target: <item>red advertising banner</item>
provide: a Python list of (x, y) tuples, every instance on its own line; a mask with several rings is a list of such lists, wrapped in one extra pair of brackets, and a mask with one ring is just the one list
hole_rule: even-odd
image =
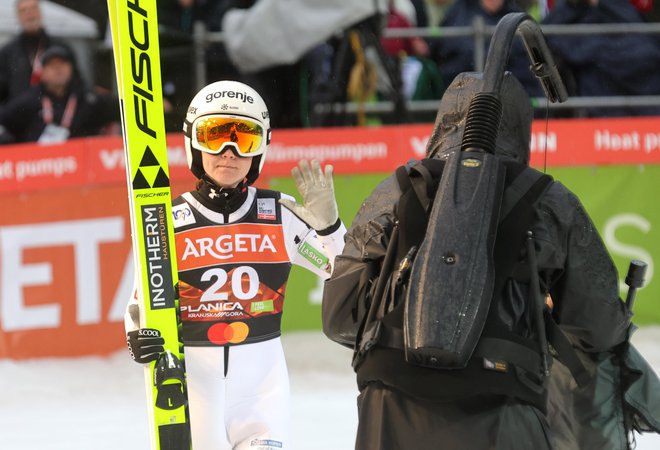
[[(71, 140), (61, 145), (21, 145), (0, 147), (0, 358), (23, 358), (59, 356), (103, 355), (119, 349), (124, 343), (122, 316), (132, 288), (133, 273), (122, 139), (117, 136)], [(302, 157), (334, 164), (336, 174), (386, 173), (410, 159), (423, 157), (432, 124), (416, 124), (365, 128), (334, 128), (275, 131), (263, 178), (289, 176), (290, 170)], [(532, 138), (532, 165), (549, 167), (587, 165), (660, 164), (660, 121), (659, 117), (604, 120), (556, 120), (534, 123)], [(172, 190), (175, 195), (192, 188), (194, 180), (188, 169), (182, 134), (167, 136)]]
[(36, 192), (14, 195), (0, 195), (2, 216), (0, 223), (0, 358), (19, 358), (53, 356), (77, 356), (89, 354), (104, 354), (117, 350), (123, 339), (122, 327), (118, 326), (131, 291), (133, 276), (126, 189), (125, 185), (117, 184), (90, 188), (70, 189), (46, 188)]
[[(361, 128), (330, 128), (287, 130), (275, 130), (264, 172), (264, 176), (288, 176), (291, 168), (302, 158), (318, 160), (335, 165), (335, 173), (387, 173), (411, 158), (422, 158), (433, 124), (415, 124)], [(660, 162), (660, 117), (604, 119), (534, 121), (531, 141), (532, 165), (562, 166), (616, 164), (655, 164)], [(27, 145), (0, 147), (0, 192), (21, 192), (51, 188), (122, 182), (125, 176), (123, 144), (119, 137), (70, 140), (66, 144), (45, 146)], [(172, 180), (193, 180), (187, 168), (186, 155), (182, 134), (168, 134), (168, 154)]]

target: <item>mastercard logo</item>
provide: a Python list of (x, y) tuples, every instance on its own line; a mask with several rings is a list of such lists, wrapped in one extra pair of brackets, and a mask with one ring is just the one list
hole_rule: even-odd
[(243, 342), (247, 337), (249, 333), (249, 326), (243, 322), (234, 322), (232, 323), (217, 323), (210, 327), (207, 333), (209, 341), (217, 345), (223, 345), (228, 343), (233, 344), (237, 344)]

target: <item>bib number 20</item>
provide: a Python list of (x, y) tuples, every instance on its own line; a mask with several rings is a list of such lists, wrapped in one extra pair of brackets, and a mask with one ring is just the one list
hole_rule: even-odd
[(240, 300), (249, 300), (256, 296), (259, 286), (259, 276), (255, 269), (249, 266), (238, 266), (231, 273), (231, 280), (228, 273), (224, 269), (218, 268), (209, 269), (201, 275), (201, 281), (212, 281), (211, 285), (203, 294), (201, 298), (201, 302), (210, 301), (225, 301), (229, 299), (229, 293), (226, 285), (229, 284), (229, 288), (234, 296)]

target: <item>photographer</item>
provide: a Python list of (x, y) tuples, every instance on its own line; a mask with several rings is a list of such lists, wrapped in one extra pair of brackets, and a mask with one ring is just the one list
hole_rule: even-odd
[[(411, 214), (410, 207), (420, 188), (402, 189), (398, 173), (382, 182), (363, 204), (346, 236), (346, 244), (330, 279), (326, 281), (323, 299), (323, 327), (328, 338), (356, 350), (354, 362), (359, 390), (356, 450), (399, 450), (424, 448), (521, 450), (554, 448), (552, 431), (545, 415), (547, 408), (547, 343), (537, 354), (546, 334), (536, 318), (537, 297), (551, 296), (552, 304), (548, 314), (578, 351), (595, 356), (613, 350), (626, 341), (631, 316), (618, 296), (618, 273), (596, 229), (577, 197), (559, 182), (550, 180), (529, 189), (525, 203), (517, 203), (501, 221), (495, 237), (494, 268), (496, 282), (485, 323), (476, 348), (463, 368), (445, 369), (418, 365), (408, 359), (403, 329), (407, 302), (405, 268), (411, 266), (404, 249), (422, 245), (428, 207)], [(469, 103), (484, 84), (480, 74), (465, 73), (458, 76), (444, 94), (424, 161), (407, 164), (408, 174), (429, 172), (424, 177), (429, 192), (434, 192), (453, 155), (460, 151)], [(493, 155), (506, 167), (504, 198), (519, 190), (518, 180), (527, 177), (547, 181), (547, 177), (528, 167), (532, 115), (530, 103), (523, 87), (510, 73), (506, 73), (499, 93), (504, 104)], [(526, 216), (534, 239), (532, 250), (523, 246), (525, 229), (517, 226)], [(435, 317), (427, 317), (435, 330), (454, 330), (455, 323), (435, 322)], [(459, 284), (462, 280), (436, 280), (428, 274), (426, 282)], [(430, 304), (449, 301), (429, 295), (421, 300)], [(385, 278), (383, 296), (378, 289), (381, 276)], [(396, 250), (390, 264), (388, 257), (391, 248)], [(477, 228), (486, 226), (478, 221), (470, 225)], [(370, 322), (372, 309), (376, 311), (375, 320)]]

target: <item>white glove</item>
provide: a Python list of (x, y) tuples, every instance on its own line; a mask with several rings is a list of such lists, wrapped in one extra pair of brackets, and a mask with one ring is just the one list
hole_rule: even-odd
[(280, 199), (279, 202), (315, 230), (319, 231), (327, 229), (335, 225), (339, 217), (337, 205), (335, 198), (332, 174), (333, 165), (325, 165), (325, 173), (321, 171), (320, 163), (316, 160), (311, 161), (311, 168), (306, 160), (301, 160), (298, 165), (290, 171), (303, 200), (303, 205), (287, 199)]

